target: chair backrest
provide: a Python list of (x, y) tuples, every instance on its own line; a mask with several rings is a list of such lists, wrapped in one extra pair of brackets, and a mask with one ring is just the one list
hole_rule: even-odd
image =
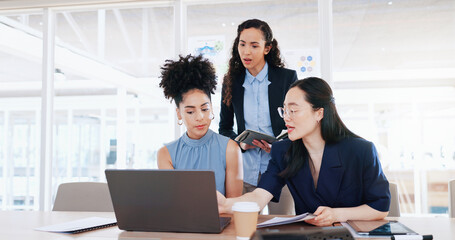
[(449, 189), (448, 187), (449, 195), (449, 217), (451, 218), (455, 218), (455, 179), (449, 181)]
[(287, 186), (288, 185), (284, 186), (281, 193), (279, 202), (277, 203), (273, 202), (269, 202), (268, 206), (269, 212), (269, 214), (278, 215), (295, 215), (295, 208), (293, 199), (291, 194)]
[(397, 184), (389, 182), (389, 188), (391, 195), (391, 201), (389, 211), (388, 217), (400, 217), (399, 199), (398, 189), (397, 188)]
[(72, 182), (70, 183), (64, 183), (59, 185), (53, 207), (53, 211), (83, 211), (106, 212), (114, 212), (113, 207), (107, 183), (97, 182)]

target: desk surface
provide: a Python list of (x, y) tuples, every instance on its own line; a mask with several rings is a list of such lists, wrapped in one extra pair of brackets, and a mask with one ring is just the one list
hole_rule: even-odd
[[(11, 240), (20, 239), (26, 239), (35, 240), (39, 239), (54, 240), (62, 240), (71, 239), (86, 240), (90, 239), (99, 240), (119, 239), (117, 240), (155, 239), (235, 239), (235, 231), (233, 222), (220, 234), (205, 234), (183, 233), (136, 232), (128, 232), (120, 230), (116, 227), (111, 227), (78, 234), (66, 234), (43, 232), (32, 230), (35, 228), (79, 219), (93, 216), (114, 218), (114, 213), (76, 212), (62, 212), (16, 211), (0, 211), (0, 235), (2, 239), (7, 239)], [(401, 217), (395, 218), (420, 234), (433, 234), (434, 238), (438, 240), (455, 239), (455, 218), (435, 217)], [(311, 226), (301, 223), (296, 223), (286, 227), (311, 228)], [(273, 217), (266, 215), (261, 215), (259, 219), (260, 222)]]

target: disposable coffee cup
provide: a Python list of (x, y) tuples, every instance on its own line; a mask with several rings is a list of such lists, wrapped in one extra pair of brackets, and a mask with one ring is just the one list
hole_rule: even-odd
[(248, 240), (251, 236), (256, 230), (257, 225), (258, 215), (260, 208), (256, 202), (237, 202), (233, 205), (232, 209), (234, 216), (234, 221), (236, 233), (237, 240)]

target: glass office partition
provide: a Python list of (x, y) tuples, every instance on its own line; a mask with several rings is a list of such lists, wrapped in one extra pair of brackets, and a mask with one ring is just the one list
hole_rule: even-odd
[[(17, 26), (21, 26), (31, 32), (42, 32), (43, 30), (43, 21), (42, 14), (40, 9), (36, 9), (34, 10), (28, 10), (1, 14), (2, 21), (5, 23), (9, 20), (14, 21), (12, 22), (14, 26), (16, 23), (21, 25)], [(7, 19), (4, 18), (8, 18), (8, 20)]]
[[(135, 8), (126, 6), (122, 8), (107, 8), (103, 8), (83, 10), (69, 10), (59, 11), (56, 16), (56, 36), (59, 44), (66, 48), (76, 52), (81, 57), (80, 61), (93, 59), (129, 75), (139, 78), (155, 76), (159, 76), (159, 65), (173, 54), (173, 7), (151, 7)], [(61, 67), (64, 72), (68, 71), (81, 74), (81, 69), (73, 69), (77, 66), (68, 66), (68, 70), (63, 66)], [(56, 66), (64, 63), (56, 61)]]
[(55, 64), (60, 76), (55, 82), (57, 95), (55, 99), (55, 113), (58, 117), (54, 123), (55, 137), (54, 145), (55, 151), (53, 170), (53, 196), (60, 183), (72, 181), (105, 181), (104, 170), (108, 168), (156, 168), (156, 152), (163, 143), (173, 140), (174, 136), (169, 133), (169, 111), (158, 85), (159, 67), (174, 54), (173, 6), (150, 2), (142, 7), (133, 7), (128, 5), (111, 7), (107, 4), (101, 7), (72, 10), (68, 8), (56, 11), (56, 35)]
[(4, 175), (5, 167), (6, 152), (7, 152), (6, 146), (6, 142), (8, 141), (7, 137), (8, 137), (5, 133), (5, 126), (4, 112), (0, 110), (0, 163), (0, 206), (3, 205), (3, 202), (6, 197), (5, 184), (6, 183)]
[(75, 181), (99, 181), (99, 175), (101, 171), (99, 162), (100, 146), (100, 123), (98, 110), (57, 110), (55, 122), (55, 141), (54, 172), (54, 176), (61, 177), (64, 182)]
[(455, 5), (454, 1), (378, 1), (370, 2), (353, 0), (333, 1), (334, 69), (334, 83), (340, 114), (350, 128), (367, 139), (374, 142), (378, 149), (383, 167), (389, 180), (398, 184), (402, 213), (446, 213), (448, 205), (447, 186), (449, 179), (455, 175), (455, 140), (453, 123), (455, 119), (455, 62), (453, 58), (455, 51), (455, 24), (453, 20)]
[(42, 40), (40, 34), (42, 27), (42, 13), (38, 11), (31, 11), (0, 14), (0, 83), (1, 87), (0, 92), (0, 147), (0, 186), (1, 209), (9, 209), (26, 210), (37, 209), (39, 174), (40, 121), (41, 79)]
[(37, 112), (31, 111), (15, 111), (11, 113), (10, 118), (12, 128), (10, 133), (11, 155), (12, 159), (11, 166), (8, 167), (11, 173), (12, 180), (9, 185), (12, 196), (13, 209), (33, 209), (38, 196), (38, 174), (37, 174), (39, 167), (39, 145), (37, 140), (40, 134), (40, 128), (36, 126), (40, 122), (36, 120)]
[[(148, 2), (135, 7), (127, 4), (98, 6), (83, 8), (55, 10), (55, 67), (54, 82), (55, 94), (54, 101), (53, 179), (52, 196), (60, 183), (70, 181), (103, 181), (105, 168), (156, 168), (156, 150), (164, 143), (174, 139), (173, 133), (169, 129), (169, 108), (157, 86), (160, 65), (174, 54), (173, 5), (169, 3)], [(42, 41), (43, 22), (41, 9), (30, 11), (0, 15), (0, 80), (2, 84), (0, 91), (1, 126), (0, 130), (2, 146), (0, 164), (0, 196), (2, 209), (37, 209), (38, 178), (39, 166), (39, 139), (41, 115)]]
[[(175, 106), (164, 98), (158, 86), (159, 68), (166, 59), (175, 58), (174, 45), (181, 40), (174, 36), (174, 4), (183, 4), (186, 13), (178, 16), (185, 24), (183, 29), (185, 53), (202, 54), (215, 63), (219, 84), (213, 102), (216, 117), (210, 127), (217, 132), (221, 85), (238, 25), (247, 19), (258, 18), (269, 23), (279, 44), (287, 67), (297, 70), (299, 77), (320, 76), (318, 0), (250, 1), (145, 1), (85, 6), (69, 6), (55, 9), (55, 76), (53, 162), (53, 196), (59, 183), (70, 181), (104, 181), (104, 168), (156, 168), (156, 152), (162, 144), (174, 140)], [(455, 60), (455, 29), (453, 19), (455, 2), (449, 0), (435, 1), (381, 1), (333, 0), (333, 87), (340, 115), (349, 128), (368, 140), (373, 141), (378, 149), (381, 162), (389, 180), (398, 184), (402, 213), (443, 213), (447, 211), (447, 181), (455, 175), (455, 143), (453, 123), (455, 119)], [(44, 28), (41, 9), (0, 12), (0, 156), (0, 195), (1, 209), (38, 209), (38, 191), (40, 158), (42, 59), (42, 32)]]
[(40, 120), (37, 117), (40, 111), (14, 110), (2, 112), (0, 132), (1, 136), (0, 144), (1, 148), (0, 153), (1, 165), (0, 182), (1, 186), (0, 189), (2, 209), (30, 210), (35, 208), (38, 191), (38, 187), (39, 151), (39, 139), (40, 133), (38, 125)]

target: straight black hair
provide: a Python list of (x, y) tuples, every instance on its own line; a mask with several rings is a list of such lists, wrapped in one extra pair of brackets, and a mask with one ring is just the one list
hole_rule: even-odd
[[(336, 109), (332, 91), (328, 83), (321, 78), (313, 77), (309, 77), (295, 82), (289, 87), (291, 89), (296, 87), (303, 91), (304, 98), (312, 107), (315, 112), (322, 107), (324, 110), (323, 117), (320, 122), (321, 126), (321, 133), (322, 137), (326, 143), (335, 143), (340, 141), (345, 138), (352, 137), (359, 137), (348, 129), (342, 121), (338, 114)], [(294, 176), (303, 166), (310, 157), (308, 151), (300, 138), (291, 143), (291, 145), (285, 156), (288, 162), (287, 166), (279, 175), (282, 177), (288, 178)]]

